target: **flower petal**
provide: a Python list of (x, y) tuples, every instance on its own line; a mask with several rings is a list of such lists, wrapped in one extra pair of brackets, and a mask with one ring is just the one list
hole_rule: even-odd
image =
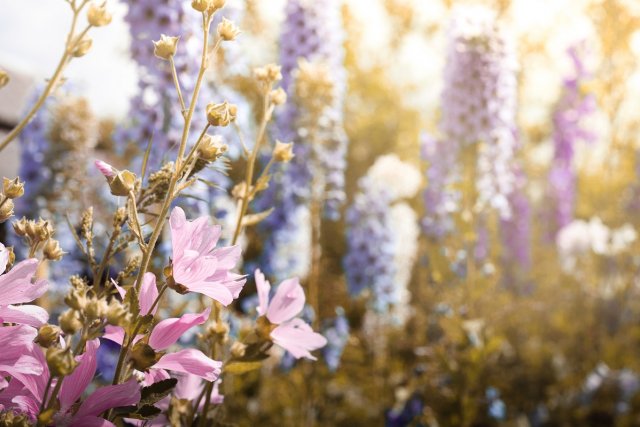
[[(152, 273), (148, 272), (144, 274), (140, 291), (139, 299), (140, 305), (140, 313), (143, 315), (148, 315), (153, 304), (158, 296), (158, 291), (156, 283), (156, 276)], [(157, 310), (158, 306), (156, 303), (156, 306), (151, 314), (154, 314)]]
[(297, 278), (292, 278), (284, 281), (279, 285), (268, 307), (266, 315), (269, 320), (275, 324), (280, 324), (291, 319), (300, 313), (304, 307), (305, 301), (305, 295), (302, 287)]
[(32, 326), (35, 327), (40, 327), (48, 321), (49, 315), (47, 311), (41, 307), (34, 305), (23, 305), (19, 306), (10, 305), (6, 306), (0, 306), (0, 322), (12, 323)]
[(140, 387), (136, 380), (132, 378), (128, 381), (122, 384), (106, 386), (99, 388), (86, 399), (81, 405), (74, 418), (77, 419), (88, 416), (98, 416), (103, 412), (109, 409), (122, 406), (132, 405), (138, 403), (140, 399)]
[(222, 362), (213, 360), (200, 351), (195, 349), (186, 349), (173, 353), (166, 354), (153, 366), (157, 369), (163, 369), (196, 375), (208, 381), (215, 381), (220, 375), (222, 366)]
[(97, 366), (97, 360), (96, 356), (100, 343), (98, 339), (87, 341), (86, 349), (84, 354), (76, 358), (79, 364), (73, 372), (68, 376), (64, 377), (59, 394), (59, 398), (61, 406), (61, 411), (64, 412), (74, 404), (76, 400), (80, 397), (92, 380), (95, 374)]
[(6, 305), (30, 302), (36, 299), (46, 292), (48, 285), (47, 280), (38, 280), (34, 283), (30, 283), (36, 272), (39, 260), (32, 258), (23, 261), (14, 266), (10, 271), (0, 276), (0, 305)]
[(179, 318), (172, 318), (166, 319), (158, 323), (152, 330), (149, 340), (149, 345), (156, 350), (163, 350), (174, 344), (186, 331), (195, 326), (203, 324), (208, 318), (210, 313), (210, 308), (206, 308), (202, 313), (198, 314), (187, 313)]
[(270, 283), (266, 280), (264, 275), (261, 270), (257, 269), (254, 274), (256, 285), (259, 303), (257, 310), (258, 314), (262, 316), (266, 314), (269, 300), (269, 293), (271, 288)]
[(312, 360), (317, 360), (310, 352), (325, 346), (327, 342), (326, 338), (320, 334), (313, 331), (312, 328), (301, 319), (297, 318), (278, 326), (278, 327), (271, 332), (271, 336), (275, 343), (287, 350), (296, 358), (305, 357)]

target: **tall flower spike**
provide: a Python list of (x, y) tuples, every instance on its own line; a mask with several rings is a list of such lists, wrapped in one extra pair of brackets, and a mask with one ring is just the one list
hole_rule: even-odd
[(580, 142), (592, 142), (597, 136), (586, 128), (587, 119), (596, 111), (596, 101), (593, 94), (584, 93), (584, 84), (590, 77), (583, 62), (584, 48), (579, 45), (570, 47), (567, 52), (573, 67), (571, 75), (564, 79), (562, 94), (555, 108), (553, 116), (553, 136), (554, 154), (548, 177), (549, 190), (554, 216), (550, 222), (553, 226), (551, 237), (556, 236), (559, 230), (570, 223), (574, 218), (574, 214), (576, 191), (576, 172), (573, 164), (576, 145)]
[[(339, 0), (288, 0), (285, 11), (286, 15), (280, 39), (280, 61), (282, 68), (282, 86), (286, 93), (289, 101), (276, 117), (276, 136), (282, 141), (294, 141), (293, 157), (274, 178), (270, 186), (259, 201), (260, 209), (276, 209), (262, 225), (262, 229), (269, 230), (269, 237), (266, 244), (264, 264), (270, 274), (281, 279), (297, 274), (305, 274), (303, 269), (307, 262), (302, 251), (290, 252), (284, 246), (299, 243), (290, 241), (294, 237), (300, 240), (299, 219), (307, 210), (312, 191), (312, 170), (316, 170), (315, 176), (324, 178), (315, 193), (320, 195), (324, 204), (324, 212), (327, 217), (334, 220), (338, 219), (345, 200), (344, 185), (344, 172), (346, 168), (346, 155), (348, 142), (343, 124), (344, 95), (346, 87), (346, 73), (344, 67), (344, 30), (342, 26)], [(293, 102), (296, 70), (301, 59), (318, 64), (324, 64), (329, 71), (333, 86), (332, 103), (324, 108), (316, 123), (320, 123), (317, 138), (319, 142), (311, 146), (303, 135), (306, 130), (299, 127), (299, 119), (304, 113), (302, 106)], [(283, 259), (282, 255), (287, 255), (290, 259)], [(310, 226), (304, 225), (305, 230), (309, 230)]]
[(439, 128), (444, 138), (439, 142), (455, 150), (462, 150), (473, 144), (478, 144), (477, 182), (478, 200), (480, 206), (486, 206), (496, 209), (502, 217), (509, 217), (510, 211), (507, 199), (514, 186), (515, 176), (510, 166), (517, 143), (515, 133), (516, 128), (517, 66), (514, 48), (497, 23), (493, 12), (482, 6), (459, 8), (455, 13), (449, 28), (447, 54), (444, 76), (444, 86), (442, 94), (442, 117)]

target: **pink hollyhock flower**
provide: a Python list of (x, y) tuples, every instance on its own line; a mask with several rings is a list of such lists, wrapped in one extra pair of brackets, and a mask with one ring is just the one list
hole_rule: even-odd
[[(22, 305), (36, 299), (46, 292), (48, 285), (47, 280), (33, 280), (38, 264), (38, 259), (27, 259), (17, 264), (10, 270), (0, 276), (0, 322), (22, 324), (38, 327), (47, 322), (49, 316), (46, 310), (36, 305)], [(0, 272), (4, 272), (7, 266), (9, 258), (9, 251), (0, 242)]]
[[(221, 373), (222, 362), (213, 360), (197, 349), (184, 349), (176, 352), (164, 354), (155, 365), (150, 368), (149, 373), (157, 378), (150, 383), (169, 377), (163, 370), (167, 370), (196, 375), (208, 381), (215, 381)], [(177, 342), (181, 335), (191, 328), (204, 323), (209, 317), (210, 309), (208, 308), (198, 314), (187, 313), (178, 318), (171, 318), (160, 321), (152, 330), (147, 344), (157, 351), (165, 350)], [(141, 287), (139, 297), (139, 301), (142, 315), (150, 314), (150, 308), (158, 295), (155, 276), (151, 273), (145, 273)], [(121, 327), (107, 326), (103, 337), (122, 345), (124, 337), (124, 331)], [(120, 294), (124, 297), (124, 289), (117, 287)], [(135, 341), (141, 340), (142, 335), (135, 338)], [(151, 314), (155, 314), (155, 310)]]
[(305, 299), (305, 294), (297, 278), (288, 279), (282, 282), (277, 289), (273, 297), (269, 302), (270, 285), (260, 270), (256, 270), (255, 277), (259, 301), (258, 314), (264, 316), (273, 324), (279, 325), (269, 333), (274, 342), (289, 352), (296, 358), (305, 357), (312, 360), (317, 359), (309, 352), (324, 347), (327, 343), (326, 338), (320, 334), (313, 331), (311, 327), (299, 318), (294, 318), (304, 309)]
[(231, 272), (240, 259), (241, 251), (239, 246), (225, 247), (214, 249), (221, 235), (221, 227), (208, 225), (208, 217), (204, 216), (192, 221), (187, 221), (184, 211), (177, 206), (172, 212), (170, 218), (171, 235), (173, 247), (172, 262), (173, 280), (187, 291), (204, 294), (226, 306), (238, 297), (246, 280), (243, 276)]
[[(140, 387), (135, 378), (122, 384), (100, 387), (77, 406), (76, 403), (89, 385), (95, 375), (97, 364), (96, 356), (99, 345), (99, 339), (87, 341), (85, 353), (75, 358), (79, 365), (70, 375), (63, 378), (61, 387), (58, 395), (59, 409), (54, 418), (56, 426), (69, 427), (114, 426), (114, 424), (100, 417), (102, 413), (110, 409), (123, 406), (134, 405), (140, 401)], [(45, 357), (40, 347), (34, 346), (33, 356), (37, 361), (40, 369), (38, 373), (33, 373), (29, 375), (19, 375), (14, 372), (8, 387), (0, 393), (0, 404), (6, 408), (21, 412), (35, 419), (39, 413), (46, 384), (50, 376)], [(55, 379), (51, 385), (55, 386)]]

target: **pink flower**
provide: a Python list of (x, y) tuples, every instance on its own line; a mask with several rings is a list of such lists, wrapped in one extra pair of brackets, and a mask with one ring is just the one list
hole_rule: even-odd
[[(48, 285), (47, 280), (33, 280), (38, 264), (38, 259), (27, 259), (17, 264), (7, 273), (0, 275), (0, 322), (22, 324), (38, 327), (47, 322), (49, 316), (46, 310), (36, 305), (21, 305), (36, 299), (46, 292)], [(0, 272), (4, 272), (8, 263), (9, 253), (4, 245), (0, 243)]]
[(313, 331), (311, 327), (299, 318), (294, 318), (304, 309), (305, 299), (304, 291), (297, 278), (288, 279), (282, 282), (277, 289), (273, 297), (269, 302), (270, 285), (260, 270), (256, 270), (255, 277), (259, 301), (258, 314), (265, 316), (273, 324), (279, 325), (270, 333), (273, 342), (284, 348), (296, 358), (305, 357), (312, 360), (317, 360), (310, 352), (326, 345), (328, 341), (322, 335)]
[(103, 161), (99, 160), (95, 160), (94, 164), (95, 164), (96, 168), (107, 178), (112, 178), (116, 176), (116, 171), (114, 167)]
[(170, 218), (171, 237), (173, 245), (172, 268), (174, 281), (189, 291), (204, 294), (226, 306), (238, 297), (246, 280), (243, 276), (231, 272), (240, 259), (241, 251), (239, 246), (225, 247), (214, 249), (221, 235), (221, 227), (208, 225), (208, 217), (201, 217), (193, 221), (187, 221), (184, 211), (177, 206), (172, 212)]
[[(184, 349), (176, 352), (164, 354), (150, 370), (150, 375), (169, 378), (163, 370), (168, 370), (195, 375), (208, 381), (215, 381), (221, 373), (222, 362), (213, 360), (197, 349)], [(152, 330), (147, 344), (157, 351), (165, 350), (177, 342), (186, 331), (195, 326), (203, 324), (209, 317), (210, 309), (208, 308), (198, 314), (187, 313), (178, 318), (171, 318), (160, 321)], [(151, 273), (145, 273), (141, 287), (139, 297), (139, 301), (142, 315), (150, 314), (150, 309), (158, 294), (155, 276)], [(121, 327), (107, 326), (106, 332), (103, 337), (122, 345), (124, 337), (124, 331)], [(124, 289), (117, 287), (120, 294), (124, 297)], [(135, 342), (143, 337), (137, 336)], [(155, 310), (151, 314), (155, 314)]]
[[(78, 405), (75, 404), (81, 397), (95, 375), (97, 363), (96, 357), (99, 346), (99, 339), (87, 341), (85, 353), (75, 358), (79, 365), (70, 375), (63, 378), (61, 387), (58, 395), (59, 407), (58, 413), (54, 415), (55, 425), (67, 427), (100, 426), (113, 426), (115, 425), (100, 417), (102, 413), (112, 408), (131, 405), (138, 403), (140, 399), (140, 387), (135, 379), (118, 385), (110, 385), (99, 388)], [(10, 373), (12, 377), (8, 387), (0, 393), (0, 402), (6, 409), (13, 409), (28, 415), (34, 420), (37, 416), (41, 405), (45, 387), (50, 375), (43, 352), (39, 346), (33, 346), (32, 356), (37, 362), (39, 370), (28, 375), (21, 375), (15, 371)]]

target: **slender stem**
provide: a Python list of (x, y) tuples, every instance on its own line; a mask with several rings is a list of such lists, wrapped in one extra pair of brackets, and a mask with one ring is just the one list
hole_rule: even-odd
[(42, 399), (40, 407), (40, 413), (44, 410), (50, 388), (53, 380), (53, 376), (50, 375), (45, 388)]
[(236, 226), (231, 244), (235, 245), (242, 230), (242, 221), (247, 211), (253, 180), (255, 165), (261, 144), (265, 136), (266, 127), (273, 111), (273, 105), (269, 105), (268, 96), (269, 90), (266, 90), (264, 98), (264, 112), (255, 145), (251, 152), (247, 167), (245, 179), (245, 193), (242, 198), (240, 208), (236, 222)]
[[(124, 361), (128, 352), (128, 338), (126, 332), (124, 333), (123, 339), (123, 345), (121, 349), (115, 370), (113, 379), (112, 384), (115, 385), (119, 383), (119, 381)], [(125, 347), (124, 343), (127, 342)]]
[[(71, 3), (73, 14), (70, 30), (68, 34), (64, 52), (52, 76), (49, 80), (44, 90), (36, 102), (25, 116), (18, 124), (0, 143), (0, 152), (23, 131), (26, 126), (33, 118), (37, 112), (43, 105), (45, 101), (50, 95), (60, 78), (65, 67), (70, 61), (73, 50), (72, 46), (79, 13), (87, 2), (86, 0), (76, 9), (75, 2)], [(82, 36), (88, 31), (89, 27), (82, 32), (80, 37), (76, 38), (76, 43), (81, 40)]]
[(178, 77), (174, 59), (172, 55), (169, 59), (171, 67), (172, 75), (179, 99), (180, 104), (181, 108), (181, 112), (184, 118), (187, 110), (182, 93), (181, 88)]

